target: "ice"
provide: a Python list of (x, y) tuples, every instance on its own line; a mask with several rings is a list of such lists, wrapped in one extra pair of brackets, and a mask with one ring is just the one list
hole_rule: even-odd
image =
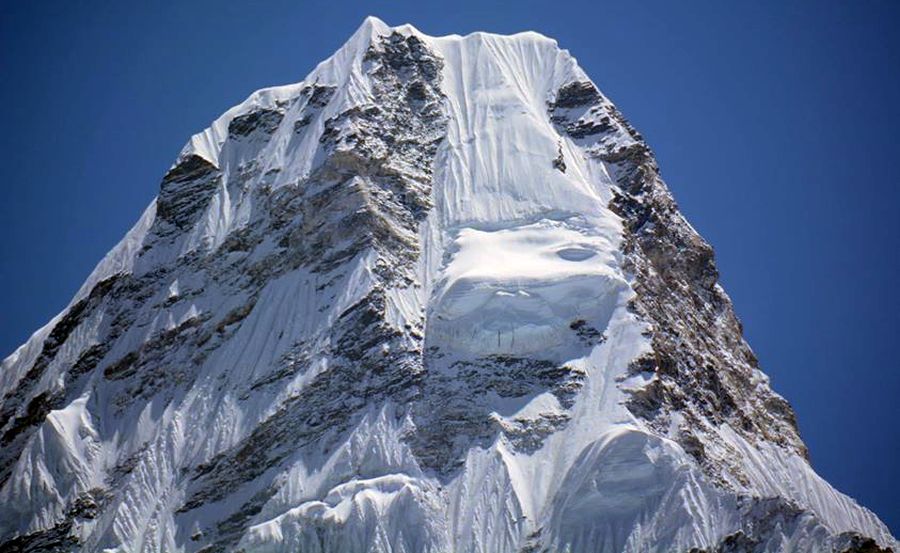
[(573, 321), (588, 321), (603, 329), (627, 284), (617, 275), (612, 245), (602, 237), (585, 234), (560, 221), (542, 220), (535, 223), (491, 231), (462, 228), (449, 248), (451, 257), (435, 290), (429, 330), (434, 341), (447, 343), (469, 353), (527, 354), (539, 351), (548, 352), (564, 347)]

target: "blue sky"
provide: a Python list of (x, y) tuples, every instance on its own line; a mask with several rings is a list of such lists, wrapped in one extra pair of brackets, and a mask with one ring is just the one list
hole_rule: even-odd
[(98, 260), (117, 242), (155, 195), (160, 179), (188, 137), (259, 87), (297, 81), (336, 49), (370, 13), (393, 25), (410, 22), (429, 34), (536, 30), (558, 39), (642, 133), (658, 156), (662, 172), (687, 218), (715, 246), (724, 286), (733, 299), (749, 340), (776, 389), (794, 405), (815, 468), (837, 487), (876, 512), (900, 535), (900, 406), (900, 356), (897, 351), (900, 310), (897, 270), (900, 263), (900, 139), (900, 3), (891, 1), (827, 2), (514, 2), (309, 2), (305, 1), (144, 3), (0, 2), (0, 91), (3, 106), (0, 175), (0, 355), (8, 354), (65, 305)]

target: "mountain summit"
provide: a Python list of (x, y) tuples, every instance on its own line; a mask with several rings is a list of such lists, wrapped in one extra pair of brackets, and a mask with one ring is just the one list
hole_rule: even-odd
[(163, 178), (158, 196), (129, 233), (96, 268), (67, 308), (1, 364), (0, 387), (0, 551), (167, 552), (651, 552), (880, 552), (898, 545), (877, 517), (831, 487), (811, 469), (789, 404), (769, 388), (720, 284), (711, 249), (679, 213), (646, 143), (562, 48), (538, 33), (433, 37), (369, 17), (345, 45), (300, 83), (258, 91), (192, 138)]

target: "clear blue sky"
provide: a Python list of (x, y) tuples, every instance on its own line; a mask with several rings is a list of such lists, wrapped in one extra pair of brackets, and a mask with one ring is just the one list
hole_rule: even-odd
[(3, 104), (0, 223), (0, 356), (5, 356), (66, 304), (97, 261), (118, 241), (157, 192), (158, 182), (188, 137), (259, 87), (297, 81), (344, 41), (368, 13), (393, 25), (410, 22), (429, 34), (536, 30), (558, 39), (645, 136), (659, 157), (663, 174), (689, 220), (715, 246), (724, 284), (733, 299), (749, 340), (778, 391), (794, 405), (816, 469), (840, 489), (874, 510), (900, 535), (900, 406), (900, 292), (897, 279), (900, 233), (900, 1), (649, 2), (441, 2), (399, 1), (350, 4), (332, 2), (186, 2), (154, 3), (0, 2), (0, 92)]

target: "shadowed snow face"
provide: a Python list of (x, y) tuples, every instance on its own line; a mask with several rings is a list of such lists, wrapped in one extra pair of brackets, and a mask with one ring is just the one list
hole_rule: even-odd
[(576, 329), (583, 325), (602, 333), (626, 284), (615, 272), (615, 249), (606, 238), (588, 234), (569, 221), (546, 220), (489, 232), (467, 228), (460, 230), (450, 249), (450, 258), (436, 291), (436, 302), (429, 321), (430, 338), (433, 343), (465, 355), (481, 356), (494, 354), (519, 355), (540, 352), (542, 358), (563, 360), (573, 347), (578, 346)]

